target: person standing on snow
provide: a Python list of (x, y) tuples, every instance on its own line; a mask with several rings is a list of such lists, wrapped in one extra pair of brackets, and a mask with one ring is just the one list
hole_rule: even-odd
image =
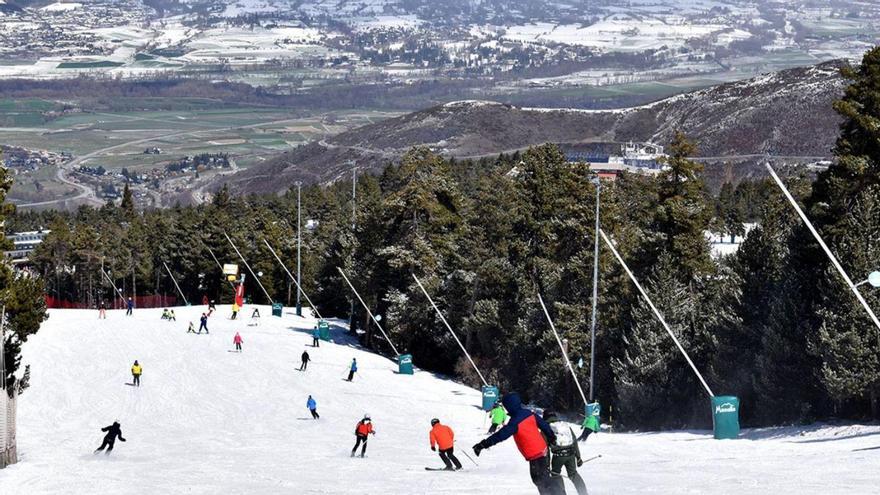
[(237, 351), (240, 352), (242, 351), (242, 345), (243, 341), (239, 333), (237, 331), (234, 337), (233, 342)]
[(189, 322), (187, 333), (196, 333), (195, 328), (193, 322)]
[(549, 444), (549, 448), (552, 455), (551, 466), (551, 476), (561, 481), (562, 468), (565, 467), (568, 477), (574, 484), (578, 495), (588, 495), (584, 481), (577, 471), (577, 467), (580, 467), (583, 463), (575, 434), (570, 426), (561, 421), (553, 411), (544, 411), (543, 418), (551, 427), (556, 436), (556, 441)]
[(491, 421), (491, 425), (488, 431), (488, 434), (493, 434), (498, 428), (502, 426), (507, 419), (507, 415), (500, 401), (496, 401), (495, 405), (488, 414), (489, 414)]
[(200, 326), (197, 334), (201, 334), (202, 329), (204, 329), (206, 334), (210, 333), (209, 332), (207, 327), (208, 315), (204, 313), (203, 313), (200, 318)]
[(134, 303), (132, 297), (127, 298), (127, 310), (126, 315), (129, 316), (133, 314)]
[(368, 435), (376, 435), (372, 425), (370, 415), (365, 414), (364, 418), (358, 422), (355, 432), (356, 438), (356, 443), (351, 452), (351, 457), (354, 457), (358, 446), (362, 445), (360, 456), (362, 458), (364, 457), (367, 446)]
[(315, 347), (319, 347), (320, 337), (320, 333), (317, 325), (316, 325), (313, 330), (312, 334), (313, 340), (312, 346)]
[(131, 368), (131, 372), (133, 376), (133, 385), (139, 387), (140, 383), (140, 377), (142, 373), (142, 368), (139, 364), (137, 360), (135, 360), (133, 365)]
[(175, 321), (176, 323), (176, 317), (175, 313), (173, 309), (171, 309), (169, 315), (169, 320), (171, 321)]
[(461, 462), (454, 456), (454, 433), (451, 428), (440, 423), (439, 419), (435, 418), (431, 420), (432, 429), (429, 434), (430, 443), (432, 451), (436, 451), (439, 446), (439, 455), (445, 466), (445, 470), (451, 471), (462, 469)]
[(564, 487), (559, 479), (554, 480), (550, 477), (548, 447), (547, 442), (555, 443), (556, 439), (555, 434), (549, 424), (529, 410), (522, 407), (521, 399), (517, 393), (508, 393), (502, 398), (502, 403), (510, 416), (509, 423), (492, 435), (473, 446), (475, 454), (479, 456), (482, 450), (487, 449), (507, 439), (512, 436), (519, 450), (530, 466), (530, 477), (541, 495), (550, 495), (565, 494)]
[(216, 309), (215, 301), (213, 300), (211, 300), (209, 304), (208, 309), (207, 315), (210, 316)]
[(302, 361), (299, 371), (305, 371), (307, 368), (308, 362), (310, 361), (310, 357), (307, 351), (304, 351), (301, 357)]
[(121, 428), (117, 419), (112, 425), (101, 428), (101, 431), (107, 432), (100, 447), (94, 451), (94, 455), (104, 450), (106, 446), (106, 452), (107, 456), (113, 450), (116, 438), (125, 443), (126, 439), (121, 436)]
[(99, 319), (106, 319), (106, 304), (102, 301), (99, 305)]
[(349, 373), (347, 380), (347, 381), (351, 382), (353, 380), (354, 374), (358, 371), (356, 359), (354, 357), (350, 366)]
[(310, 394), (307, 401), (307, 407), (312, 415), (313, 419), (319, 419), (320, 417), (316, 410), (316, 402)]

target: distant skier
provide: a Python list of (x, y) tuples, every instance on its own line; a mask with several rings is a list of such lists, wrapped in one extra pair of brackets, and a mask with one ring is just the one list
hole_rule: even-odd
[(164, 320), (170, 320), (170, 314), (168, 309), (166, 308), (164, 308), (162, 314), (161, 319)]
[(365, 414), (363, 419), (357, 423), (355, 432), (356, 438), (356, 443), (351, 452), (351, 457), (354, 457), (358, 446), (362, 445), (362, 449), (360, 455), (361, 459), (365, 456), (365, 452), (367, 447), (368, 435), (375, 435), (375, 431), (373, 428), (369, 414)]
[(598, 417), (594, 415), (587, 415), (582, 424), (582, 431), (577, 441), (586, 441), (590, 434), (599, 432), (600, 426)]
[(133, 376), (133, 385), (139, 387), (140, 383), (140, 377), (142, 373), (142, 368), (139, 364), (137, 360), (135, 360), (133, 365), (131, 368), (131, 372)]
[(127, 300), (127, 310), (126, 315), (129, 316), (133, 314), (134, 302), (131, 296)]
[(353, 358), (352, 362), (349, 368), (349, 372), (348, 376), (347, 381), (351, 382), (352, 381), (355, 374), (358, 370), (356, 358)]
[(260, 318), (259, 308), (254, 308), (254, 309), (251, 316), (252, 319)]
[(201, 316), (200, 321), (200, 326), (197, 334), (201, 334), (202, 329), (204, 329), (206, 334), (208, 334), (209, 333), (207, 325), (208, 317), (207, 313), (206, 315), (204, 312)]
[(309, 361), (310, 361), (310, 357), (307, 351), (304, 351), (301, 357), (302, 361), (299, 371), (305, 371), (307, 368)]
[(307, 401), (307, 407), (312, 415), (313, 419), (319, 419), (320, 417), (316, 410), (316, 406), (317, 408), (316, 402), (310, 394)]
[(102, 301), (99, 305), (99, 319), (106, 319), (106, 304)]
[(193, 322), (189, 322), (187, 333), (196, 333), (195, 328)]
[(231, 320), (236, 320), (238, 313), (240, 310), (240, 308), (237, 303), (234, 303), (232, 307), (232, 311)]
[(562, 468), (565, 467), (568, 477), (575, 486), (578, 495), (588, 495), (587, 489), (583, 479), (577, 472), (577, 468), (583, 464), (575, 433), (570, 426), (559, 420), (556, 414), (551, 411), (544, 411), (543, 418), (551, 427), (556, 436), (556, 441), (548, 444), (552, 455), (551, 466), (551, 476), (561, 481)]
[(173, 309), (171, 309), (169, 315), (169, 320), (171, 321), (175, 321), (176, 323), (176, 317), (175, 313)]
[(126, 439), (121, 436), (121, 428), (117, 419), (112, 425), (101, 428), (101, 432), (107, 432), (103, 439), (101, 446), (94, 451), (94, 455), (102, 451), (107, 447), (106, 454), (107, 456), (113, 450), (116, 438), (125, 443)]
[(313, 330), (312, 334), (313, 340), (312, 346), (315, 347), (319, 347), (320, 339), (320, 333), (317, 325), (316, 325)]
[(213, 314), (214, 311), (216, 311), (216, 307), (215, 302), (214, 300), (211, 300), (209, 304), (208, 309), (207, 315), (209, 316)]
[(461, 464), (454, 454), (454, 433), (451, 428), (440, 423), (439, 419), (435, 418), (431, 420), (432, 429), (429, 434), (430, 443), (432, 451), (436, 451), (439, 446), (439, 455), (445, 466), (445, 470), (449, 471), (463, 469)]
[(243, 341), (239, 333), (237, 331), (236, 333), (233, 340), (235, 347), (238, 352), (242, 352), (242, 345)]
[(491, 425), (488, 431), (490, 435), (496, 431), (500, 426), (502, 426), (507, 419), (507, 415), (500, 401), (496, 401), (495, 405), (488, 414), (489, 414), (491, 421)]
[(479, 456), (482, 450), (489, 448), (513, 436), (518, 449), (530, 465), (530, 477), (541, 495), (550, 495), (565, 494), (561, 479), (555, 479), (550, 478), (548, 448), (547, 441), (553, 444), (556, 440), (555, 434), (549, 424), (529, 410), (522, 407), (521, 399), (517, 393), (508, 393), (502, 398), (502, 403), (510, 416), (509, 423), (492, 435), (473, 446), (475, 454)]

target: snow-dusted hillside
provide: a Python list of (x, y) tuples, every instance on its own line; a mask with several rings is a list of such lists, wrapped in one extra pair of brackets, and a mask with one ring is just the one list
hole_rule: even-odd
[[(224, 318), (230, 308), (224, 307), (210, 320), (211, 335), (185, 334), (186, 322), (196, 319), (202, 308), (177, 308), (178, 323), (161, 322), (158, 310), (139, 310), (130, 318), (115, 310), (102, 322), (93, 311), (57, 310), (24, 348), (24, 360), (32, 366), (32, 386), (21, 398), (19, 413), (20, 463), (0, 472), (0, 492), (7, 494), (311, 494), (533, 494), (526, 465), (511, 442), (497, 446), (477, 458), (479, 469), (461, 454), (466, 471), (456, 473), (429, 473), (422, 468), (441, 464), (427, 446), (428, 421), (435, 415), (454, 428), (462, 450), (481, 438), (484, 426), (477, 391), (426, 372), (402, 377), (391, 360), (364, 351), (348, 341), (341, 326), (334, 329), (336, 342), (313, 350), (308, 332), (314, 321), (287, 314), (282, 318), (263, 316), (261, 326), (248, 326), (249, 307), (237, 323)], [(880, 426), (822, 427), (805, 429), (772, 429), (746, 432), (740, 441), (713, 441), (706, 431), (634, 434), (604, 433), (591, 437), (584, 447), (585, 456), (604, 455), (581, 468), (592, 494), (663, 493), (873, 493), (876, 488), (876, 467), (880, 454)], [(364, 413), (371, 414), (377, 430), (365, 459), (349, 459), (354, 426)], [(111, 456), (91, 455), (102, 439), (100, 428), (119, 418), (126, 443), (118, 442)], [(141, 388), (126, 386), (134, 358), (144, 366)], [(350, 358), (357, 357), (362, 373), (352, 384), (343, 380)], [(321, 420), (311, 420), (304, 404), (309, 393), (317, 399)], [(308, 349), (314, 360), (305, 374), (296, 370), (302, 350)], [(244, 337), (244, 353), (230, 352), (235, 330)]]

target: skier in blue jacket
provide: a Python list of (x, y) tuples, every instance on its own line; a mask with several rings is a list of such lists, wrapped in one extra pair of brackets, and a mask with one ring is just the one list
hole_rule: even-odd
[(509, 422), (497, 432), (473, 446), (475, 454), (479, 456), (482, 450), (489, 448), (513, 436), (518, 449), (530, 465), (530, 477), (541, 495), (557, 495), (566, 493), (561, 478), (550, 478), (550, 462), (548, 443), (555, 444), (556, 436), (552, 428), (545, 420), (528, 409), (522, 407), (521, 399), (517, 393), (508, 393), (501, 400), (510, 417)]
[(319, 415), (316, 410), (317, 404), (316, 406), (316, 402), (310, 394), (307, 401), (307, 407), (311, 413), (313, 419), (319, 419)]
[(357, 371), (358, 370), (357, 365), (356, 358), (353, 358), (350, 368), (349, 374), (347, 379), (350, 383), (353, 379), (354, 375)]

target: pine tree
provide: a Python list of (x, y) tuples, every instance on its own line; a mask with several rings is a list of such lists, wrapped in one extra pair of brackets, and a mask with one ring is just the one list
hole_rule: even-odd
[(120, 206), (127, 218), (133, 218), (135, 211), (135, 207), (132, 193), (130, 189), (128, 181), (126, 181)]

